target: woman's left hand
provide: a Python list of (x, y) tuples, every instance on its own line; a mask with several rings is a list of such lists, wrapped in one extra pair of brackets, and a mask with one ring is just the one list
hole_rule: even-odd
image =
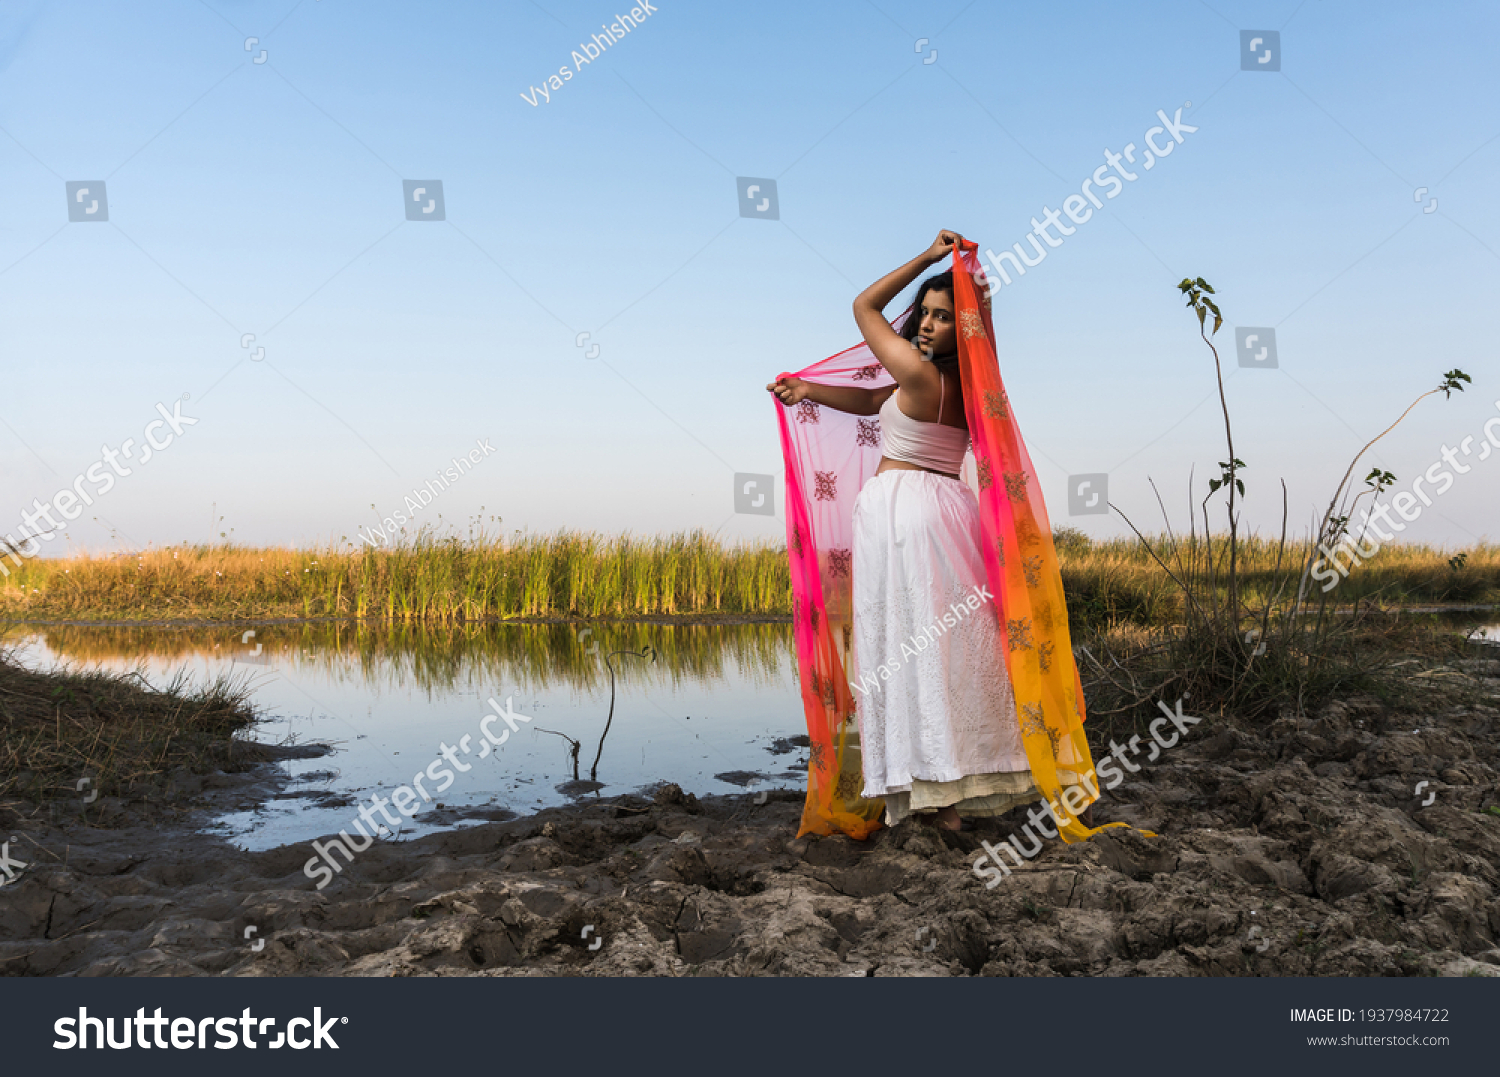
[(932, 263), (937, 263), (949, 257), (962, 238), (958, 233), (946, 229), (941, 230), (926, 253), (927, 260)]

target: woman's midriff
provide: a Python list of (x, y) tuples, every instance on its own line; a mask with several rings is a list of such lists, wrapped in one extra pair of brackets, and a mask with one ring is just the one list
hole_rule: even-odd
[(876, 471), (876, 475), (892, 470), (914, 470), (930, 472), (954, 479), (958, 479), (958, 475), (954, 473), (947, 473), (913, 464), (905, 461), (896, 460), (882, 455), (882, 460)]

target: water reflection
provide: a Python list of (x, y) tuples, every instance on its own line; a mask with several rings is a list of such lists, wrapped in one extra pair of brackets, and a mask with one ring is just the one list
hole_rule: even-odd
[[(473, 733), (490, 700), (507, 701), (532, 719), (502, 747), (475, 758), (440, 797), (400, 823), (403, 836), (504, 811), (526, 812), (565, 801), (598, 786), (598, 795), (611, 795), (670, 780), (692, 793), (718, 793), (801, 787), (805, 779), (805, 730), (791, 629), (787, 623), (669, 625), (648, 623), (542, 624), (475, 624), (428, 628), (326, 622), (233, 627), (9, 626), (0, 635), (29, 666), (91, 665), (142, 671), (153, 684), (183, 668), (200, 679), (231, 671), (249, 677), (257, 708), (269, 718), (256, 735), (267, 740), (327, 740), (338, 744), (336, 756), (286, 764), (296, 783), (279, 799), (219, 820), (223, 832), (252, 849), (299, 841), (345, 828), (351, 804), (411, 782), (412, 771)], [(598, 754), (597, 782), (573, 783), (572, 743), (581, 744), (585, 766)], [(616, 653), (613, 719), (607, 654), (651, 648), (655, 662)]]
[(728, 662), (759, 685), (779, 679), (785, 662), (795, 660), (790, 624), (668, 625), (634, 622), (587, 625), (494, 623), (428, 627), (337, 622), (262, 625), (254, 628), (131, 626), (11, 626), (0, 632), (0, 641), (39, 636), (53, 654), (87, 662), (137, 658), (178, 659), (210, 655), (248, 665), (293, 664), (298, 668), (319, 669), (341, 680), (356, 676), (371, 684), (395, 680), (427, 689), (449, 689), (471, 682), (502, 680), (541, 690), (563, 686), (591, 691), (608, 682), (602, 655), (612, 651), (654, 647), (659, 654), (651, 674), (660, 683), (680, 684), (683, 680), (712, 681), (724, 677)]
[[(264, 740), (327, 740), (339, 747), (336, 756), (286, 764), (294, 783), (284, 794), (254, 809), (222, 817), (218, 827), (238, 843), (257, 850), (350, 828), (353, 805), (411, 784), (416, 772), (475, 732), (493, 697), (530, 718), (503, 746), (471, 759), (440, 796), (398, 827), (403, 836), (506, 811), (525, 813), (584, 794), (615, 795), (658, 781), (674, 781), (691, 793), (754, 793), (769, 788), (802, 788), (806, 778), (805, 728), (790, 624), (783, 623), (730, 625), (596, 624), (492, 624), (421, 628), (329, 622), (258, 626), (252, 630), (217, 627), (9, 626), (0, 635), (28, 665), (84, 664), (142, 671), (153, 684), (183, 668), (199, 679), (239, 671), (251, 677), (256, 705), (269, 719), (257, 734)], [(1500, 644), (1500, 628), (1490, 612), (1442, 621)], [(652, 648), (655, 662), (617, 656), (613, 711), (606, 654)], [(579, 753), (585, 765), (598, 754), (597, 782), (575, 780)]]

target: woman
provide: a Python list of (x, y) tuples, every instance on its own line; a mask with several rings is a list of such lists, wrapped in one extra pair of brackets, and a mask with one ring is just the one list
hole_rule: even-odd
[[(1043, 798), (1032, 779), (1013, 692), (1003, 661), (995, 599), (985, 590), (978, 501), (958, 473), (970, 443), (960, 376), (952, 271), (924, 280), (899, 334), (881, 311), (926, 268), (952, 257), (961, 237), (945, 229), (925, 252), (870, 286), (854, 301), (854, 315), (871, 353), (897, 383), (874, 389), (824, 385), (785, 375), (767, 387), (787, 406), (806, 400), (855, 415), (879, 415), (882, 461), (855, 501), (852, 561), (854, 665), (861, 692), (857, 710), (865, 798), (883, 798), (888, 826), (911, 814), (949, 830), (967, 828), (962, 816), (994, 816)], [(985, 595), (974, 610), (963, 604), (976, 593)]]

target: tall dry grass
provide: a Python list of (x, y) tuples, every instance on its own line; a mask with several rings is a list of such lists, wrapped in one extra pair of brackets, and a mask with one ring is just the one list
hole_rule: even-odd
[(533, 616), (622, 617), (663, 614), (763, 614), (790, 610), (790, 576), (784, 548), (771, 544), (722, 544), (703, 531), (665, 536), (609, 536), (566, 530), (509, 541), (482, 532), (464, 539), (423, 534), (388, 547), (252, 548), (230, 544), (171, 546), (109, 556), (25, 560), (0, 581), (0, 610), (12, 618), (239, 619), (274, 617), (354, 617), (396, 622), (454, 621)]
[(17, 807), (16, 801), (36, 803), (66, 798), (94, 822), (87, 805), (99, 795), (166, 800), (173, 774), (239, 770), (272, 757), (267, 748), (240, 737), (254, 726), (258, 718), (249, 702), (251, 691), (245, 678), (222, 678), (194, 685), (183, 672), (161, 685), (151, 685), (143, 674), (74, 669), (43, 672), (23, 667), (5, 647), (0, 650), (0, 809)]
[[(482, 534), (466, 539), (420, 536), (394, 547), (251, 548), (233, 545), (163, 547), (113, 556), (25, 560), (0, 579), (0, 614), (14, 619), (145, 620), (221, 620), (333, 617), (416, 624), (528, 617), (614, 618), (659, 615), (790, 615), (791, 593), (786, 551), (781, 544), (724, 544), (703, 532), (641, 537), (561, 531), (506, 541)], [(1066, 526), (1055, 531), (1070, 619), (1076, 629), (1103, 629), (1113, 625), (1172, 625), (1182, 622), (1182, 591), (1134, 537), (1095, 541)], [(1462, 567), (1450, 567), (1454, 552), (1424, 545), (1390, 545), (1351, 572), (1328, 597), (1338, 606), (1371, 601), (1391, 605), (1500, 601), (1500, 547), (1483, 544), (1467, 549)], [(1306, 549), (1290, 542), (1278, 576), (1276, 540), (1241, 535), (1237, 568), (1241, 602), (1262, 606)], [(1189, 551), (1203, 536), (1178, 540)]]
[[(1182, 592), (1136, 537), (1093, 541), (1070, 527), (1054, 531), (1071, 623), (1078, 627), (1102, 629), (1121, 624), (1169, 626), (1183, 622)], [(1371, 603), (1380, 606), (1500, 604), (1500, 545), (1481, 543), (1460, 551), (1421, 544), (1385, 544), (1371, 560), (1356, 565), (1325, 596), (1336, 609)], [(1288, 565), (1299, 568), (1312, 549), (1312, 543), (1288, 540), (1278, 568), (1279, 539), (1252, 534), (1238, 536), (1236, 570), (1240, 603), (1263, 608), (1285, 590)], [(1147, 535), (1147, 542), (1157, 550), (1176, 547), (1185, 560), (1207, 558), (1210, 546), (1201, 533), (1188, 536)], [(1220, 602), (1228, 600), (1227, 576), (1216, 581)], [(1215, 556), (1224, 545), (1222, 534), (1212, 537)], [(1191, 584), (1201, 590), (1211, 584), (1196, 578)], [(1320, 584), (1314, 583), (1311, 594), (1324, 597)]]

